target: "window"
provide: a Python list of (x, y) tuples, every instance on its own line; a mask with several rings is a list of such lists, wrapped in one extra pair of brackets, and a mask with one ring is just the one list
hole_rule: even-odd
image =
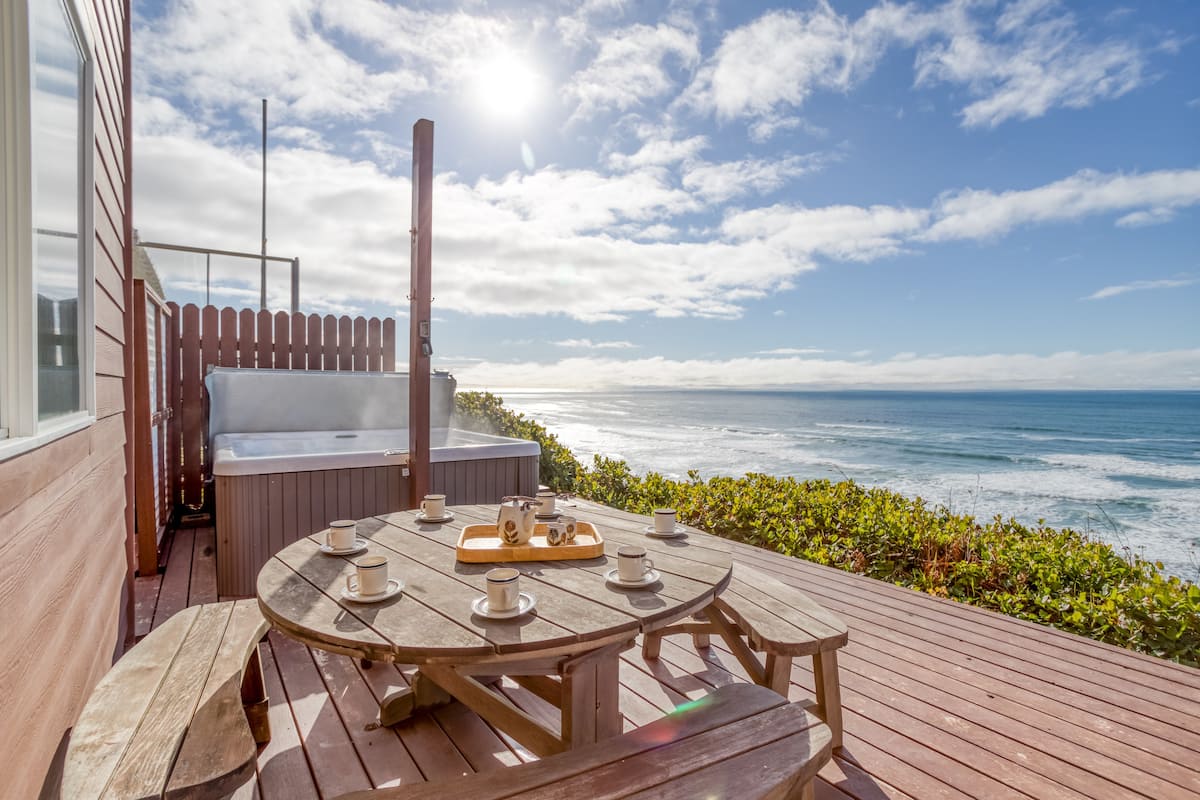
[(92, 130), (93, 64), (84, 17), (77, 0), (20, 0), (0, 6), (0, 161), (0, 353), (0, 460), (91, 423), (94, 419), (93, 292), (93, 134)]

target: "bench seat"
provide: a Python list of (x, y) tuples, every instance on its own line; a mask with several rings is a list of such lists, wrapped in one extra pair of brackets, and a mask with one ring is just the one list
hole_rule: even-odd
[(342, 796), (339, 800), (444, 800), (451, 797), (478, 800), (562, 800), (568, 798), (611, 800), (618, 798), (678, 798), (717, 797), (744, 800), (782, 800), (811, 797), (813, 777), (831, 757), (831, 735), (827, 726), (799, 705), (789, 703), (765, 687), (734, 683), (686, 705), (663, 718), (629, 733), (533, 762), (441, 782), (355, 792)]
[(225, 796), (253, 774), (258, 744), (269, 740), (265, 694), (257, 644), (269, 629), (254, 600), (242, 600), (189, 607), (177, 613), (128, 651), (96, 686), (71, 734), (64, 767), (61, 796), (73, 800), (97, 798), (193, 798)]
[[(697, 647), (707, 647), (711, 633), (719, 635), (755, 682), (788, 697), (793, 658), (800, 656), (812, 656), (816, 689), (816, 713), (831, 729), (835, 749), (842, 745), (842, 719), (837, 661), (837, 650), (848, 642), (848, 630), (843, 622), (799, 590), (754, 569), (735, 563), (728, 587), (693, 621), (666, 627), (646, 634), (643, 641), (643, 656), (649, 659), (658, 658), (662, 636), (678, 633), (690, 633)], [(765, 654), (762, 661), (755, 653)]]

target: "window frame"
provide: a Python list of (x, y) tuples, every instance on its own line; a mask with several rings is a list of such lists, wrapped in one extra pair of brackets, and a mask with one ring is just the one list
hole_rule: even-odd
[(80, 89), (79, 207), (80, 235), (80, 375), (82, 410), (43, 421), (38, 420), (37, 323), (33, 178), (31, 29), (30, 0), (0, 3), (0, 462), (92, 425), (96, 420), (95, 359), (95, 70), (96, 62), (94, 42), (82, 0), (52, 0), (62, 6), (82, 54)]

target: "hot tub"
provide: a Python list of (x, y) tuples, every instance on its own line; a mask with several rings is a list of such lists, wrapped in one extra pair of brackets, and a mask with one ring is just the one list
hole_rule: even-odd
[[(355, 519), (409, 508), (408, 431), (403, 429), (382, 427), (350, 427), (330, 430), (313, 424), (325, 420), (395, 421), (407, 418), (407, 382), (393, 379), (397, 376), (250, 370), (228, 370), (207, 376), (211, 398), (210, 429), (216, 516), (218, 593), (223, 596), (252, 596), (258, 571), (272, 555), (294, 541), (321, 530), (333, 519)], [(490, 504), (507, 495), (536, 493), (540, 450), (538, 443), (449, 428), (454, 386), (438, 391), (435, 383), (430, 460), (431, 491), (446, 494), (449, 504)], [(309, 422), (310, 429), (295, 429)]]

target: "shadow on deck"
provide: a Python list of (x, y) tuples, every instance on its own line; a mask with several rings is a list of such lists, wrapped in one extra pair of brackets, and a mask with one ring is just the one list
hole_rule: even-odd
[[(850, 630), (850, 644), (839, 652), (846, 745), (819, 774), (817, 798), (1174, 798), (1200, 798), (1200, 672), (1051, 629), (740, 544), (734, 558), (797, 587), (844, 619)], [(271, 742), (259, 753), (256, 777), (234, 796), (297, 800), (502, 768), (535, 757), (457, 703), (391, 728), (377, 728), (378, 701), (393, 689), (403, 687), (414, 669), (378, 664), (364, 670), (355, 660), (310, 649), (273, 632), (261, 649), (270, 700)], [(739, 663), (716, 639), (711, 650), (698, 655), (687, 636), (665, 638), (659, 661), (644, 661), (637, 648), (624, 654), (621, 665), (621, 705), (626, 729), (643, 725), (725, 683), (747, 680)], [(217, 599), (213, 529), (203, 528), (177, 532), (165, 575), (137, 579), (137, 626), (141, 636), (183, 607)], [(505, 691), (515, 703), (553, 725), (557, 717), (541, 699), (506, 681)], [(813, 675), (807, 659), (798, 659), (792, 674), (791, 700), (805, 702), (812, 698)]]

